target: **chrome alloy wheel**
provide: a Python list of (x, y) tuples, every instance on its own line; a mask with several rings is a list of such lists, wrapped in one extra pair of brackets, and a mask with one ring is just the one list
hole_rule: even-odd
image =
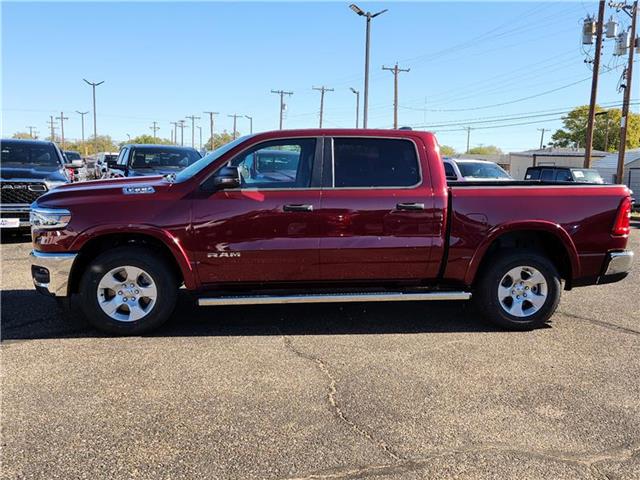
[(149, 274), (140, 268), (132, 266), (121, 266), (111, 270), (104, 275), (98, 284), (97, 293), (98, 304), (105, 313), (114, 320), (121, 322), (133, 322), (141, 319), (151, 312), (156, 302), (158, 293), (155, 282)]
[(501, 279), (498, 289), (498, 299), (501, 306), (505, 312), (513, 316), (522, 318), (531, 316), (540, 310), (545, 303), (547, 298), (548, 288), (545, 278), (538, 270), (530, 266), (518, 266), (508, 271)]

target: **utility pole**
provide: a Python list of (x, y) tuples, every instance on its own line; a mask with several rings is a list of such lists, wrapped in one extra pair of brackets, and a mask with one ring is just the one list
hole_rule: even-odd
[(104, 83), (104, 81), (98, 82), (97, 83), (91, 82), (85, 79), (83, 79), (88, 85), (92, 86), (93, 102), (93, 112), (94, 134), (94, 143), (97, 139), (97, 126), (96, 117), (97, 119), (96, 110), (96, 92), (95, 94), (96, 87)]
[(250, 123), (250, 134), (253, 134), (253, 117), (246, 115), (245, 114), (245, 118), (249, 119)]
[(280, 97), (280, 106), (279, 125), (279, 129), (282, 130), (283, 128), (283, 116), (285, 108), (284, 98), (284, 94), (289, 96), (293, 95), (293, 92), (291, 92), (280, 90), (271, 90), (271, 93), (278, 94)]
[(357, 90), (350, 86), (350, 90), (356, 95), (356, 118), (355, 129), (359, 128), (359, 111), (360, 95), (360, 91)]
[(228, 117), (233, 118), (233, 130), (232, 134), (233, 140), (235, 140), (237, 136), (236, 127), (237, 129), (237, 118), (238, 118), (242, 115), (234, 114), (232, 115), (228, 115)]
[(52, 142), (55, 142), (55, 125), (54, 116), (52, 115), (50, 115), (50, 119), (48, 123), (50, 128), (50, 133), (51, 137), (50, 137)]
[(170, 130), (170, 143), (174, 144), (175, 143), (174, 138), (174, 132), (172, 127)]
[(177, 134), (178, 122), (170, 122), (170, 123), (173, 127), (173, 143), (177, 145)]
[(191, 120), (192, 138), (192, 148), (195, 148), (195, 121), (196, 119), (200, 119), (200, 117), (192, 115), (190, 116), (186, 116), (186, 118)]
[(153, 137), (154, 141), (157, 141), (157, 137), (156, 132), (161, 128), (158, 126), (156, 121), (152, 121), (153, 125), (150, 127), (149, 127), (153, 132)]
[(178, 123), (179, 126), (181, 131), (181, 146), (185, 145), (184, 144), (184, 136), (185, 120), (179, 120)]
[(598, 17), (596, 27), (596, 41), (594, 58), (591, 90), (586, 137), (585, 149), (584, 168), (591, 168), (591, 159), (595, 113), (597, 90), (599, 76), (600, 60), (602, 52), (603, 31), (605, 8), (605, 0), (600, 0), (599, 3)]
[(399, 73), (404, 72), (409, 72), (411, 69), (403, 69), (399, 68), (397, 62), (394, 67), (387, 67), (383, 66), (382, 69), (387, 70), (392, 72), (394, 76), (394, 129), (398, 129), (398, 79)]
[(467, 131), (467, 141), (466, 150), (466, 154), (469, 154), (470, 146), (470, 135), (471, 127), (465, 127), (465, 128)]
[(215, 150), (214, 143), (215, 143), (214, 138), (214, 116), (219, 114), (219, 112), (218, 112), (206, 111), (208, 112), (203, 112), (209, 115), (210, 121), (210, 126), (211, 146), (211, 150)]
[(320, 99), (319, 125), (319, 128), (322, 128), (323, 124), (324, 101), (325, 92), (331, 92), (335, 90), (332, 88), (328, 88), (324, 86), (320, 86), (322, 87), (312, 87), (313, 91), (314, 90), (320, 91), (321, 94)]
[(84, 119), (84, 115), (85, 115), (89, 113), (88, 111), (84, 112), (76, 111), (76, 113), (80, 114), (81, 118), (81, 130), (82, 140), (84, 155), (87, 156), (87, 147), (85, 141)]
[(34, 139), (33, 132), (36, 127), (34, 126), (27, 126), (26, 128), (30, 129), (29, 130), (29, 132), (30, 138)]
[(348, 7), (358, 15), (366, 18), (366, 30), (365, 53), (365, 68), (364, 93), (363, 128), (367, 128), (368, 122), (368, 104), (369, 82), (370, 45), (370, 25), (372, 19), (386, 12), (387, 8), (376, 13), (366, 12), (360, 8), (356, 4), (352, 4)]
[(540, 144), (539, 149), (541, 149), (543, 148), (544, 140), (544, 135), (547, 130), (548, 132), (548, 129), (543, 128), (539, 129), (536, 129), (541, 132)]
[(64, 120), (69, 120), (67, 119), (69, 118), (64, 116), (63, 112), (62, 111), (60, 117), (56, 117), (56, 119), (60, 120), (61, 130), (61, 145), (63, 152), (65, 148), (64, 126)]
[(633, 67), (634, 57), (634, 53), (636, 46), (636, 28), (638, 9), (638, 0), (635, 0), (632, 5), (622, 4), (624, 5), (616, 4), (615, 7), (621, 9), (631, 16), (631, 26), (630, 33), (631, 41), (629, 46), (628, 63), (624, 75), (624, 92), (620, 130), (620, 141), (616, 179), (618, 183), (623, 184), (624, 168), (624, 160), (626, 148), (626, 142), (629, 110), (630, 104)]

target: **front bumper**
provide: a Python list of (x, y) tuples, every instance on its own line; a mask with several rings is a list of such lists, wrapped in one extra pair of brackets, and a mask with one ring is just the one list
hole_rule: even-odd
[(606, 259), (604, 273), (598, 279), (598, 284), (603, 284), (615, 282), (623, 279), (627, 276), (631, 269), (633, 261), (634, 253), (630, 251), (609, 252)]
[(0, 206), (0, 218), (19, 218), (19, 228), (29, 228), (30, 226), (29, 218), (30, 206), (29, 204), (4, 204)]
[(31, 274), (37, 291), (44, 294), (52, 295), (58, 297), (65, 297), (69, 295), (69, 280), (73, 264), (77, 256), (77, 253), (47, 253), (34, 250), (30, 253), (31, 263)]

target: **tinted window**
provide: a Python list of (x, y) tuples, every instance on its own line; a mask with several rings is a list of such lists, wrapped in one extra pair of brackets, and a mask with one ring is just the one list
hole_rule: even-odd
[(444, 163), (444, 168), (446, 177), (449, 178), (457, 178), (456, 174), (452, 165), (448, 163)]
[(573, 180), (571, 174), (569, 170), (558, 170), (556, 174), (556, 176), (555, 180), (558, 181), (571, 181)]
[(545, 181), (553, 181), (555, 173), (554, 170), (548, 169), (543, 169), (541, 173), (541, 180)]
[(2, 164), (40, 165), (47, 166), (55, 166), (59, 165), (59, 158), (54, 146), (50, 144), (32, 144), (15, 142), (2, 142), (0, 160)]
[(420, 181), (418, 161), (414, 144), (406, 140), (384, 139), (370, 139), (334, 138), (334, 187), (406, 187), (415, 185)]
[(237, 166), (241, 177), (241, 188), (305, 188), (310, 186), (316, 145), (316, 139), (289, 139), (266, 142), (253, 147), (231, 161), (231, 165)]
[(180, 170), (185, 168), (194, 163), (202, 157), (195, 151), (190, 149), (183, 149), (143, 148), (132, 148), (130, 156), (130, 167), (134, 169), (171, 169)]
[(528, 169), (526, 173), (525, 180), (538, 180), (540, 177), (540, 170), (538, 169)]
[(503, 169), (496, 164), (480, 162), (455, 162), (460, 170), (462, 176), (468, 178), (495, 179), (509, 179), (510, 177)]
[(80, 154), (77, 152), (71, 151), (68, 151), (64, 152), (68, 160), (72, 161), (73, 160), (80, 160), (81, 158)]

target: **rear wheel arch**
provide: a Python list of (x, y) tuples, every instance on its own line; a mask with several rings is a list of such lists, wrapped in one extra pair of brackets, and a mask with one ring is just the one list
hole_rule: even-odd
[[(573, 243), (564, 230), (556, 226), (551, 229), (545, 225), (544, 227), (530, 228), (514, 228), (501, 232), (489, 237), (485, 244), (476, 251), (468, 269), (465, 283), (472, 285), (480, 279), (483, 271), (501, 252), (518, 250), (539, 252), (551, 261), (565, 282), (565, 288), (570, 289), (573, 278), (577, 278), (579, 274), (579, 266), (577, 252)], [(568, 238), (563, 238), (561, 231)]]
[(83, 244), (74, 263), (69, 282), (69, 293), (78, 293), (79, 289), (80, 281), (86, 269), (94, 259), (104, 252), (114, 248), (126, 246), (134, 246), (146, 249), (163, 260), (172, 271), (179, 283), (185, 282), (185, 276), (183, 270), (171, 249), (162, 241), (156, 237), (151, 235), (131, 232), (125, 232), (121, 233), (109, 233), (94, 237)]

